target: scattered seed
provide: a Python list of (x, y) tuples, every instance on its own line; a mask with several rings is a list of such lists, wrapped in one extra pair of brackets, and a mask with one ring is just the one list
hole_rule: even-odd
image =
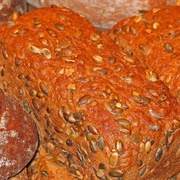
[(123, 176), (123, 172), (120, 170), (113, 170), (109, 172), (109, 176), (117, 178), (119, 178)]
[(7, 51), (6, 50), (2, 50), (2, 54), (5, 59), (8, 59), (9, 56)]
[(47, 171), (42, 171), (43, 176), (48, 177), (49, 177), (49, 175)]
[(164, 46), (165, 50), (170, 53), (172, 53), (174, 50), (174, 46), (173, 48), (172, 44), (168, 43), (165, 43)]
[(172, 175), (174, 176), (171, 176), (169, 180), (177, 180), (177, 175)]
[(90, 35), (90, 39), (93, 41), (98, 41), (100, 39), (100, 35), (99, 34), (95, 34), (91, 36)]
[(111, 56), (108, 58), (108, 60), (110, 64), (114, 64), (116, 62), (116, 58)]
[(48, 95), (49, 91), (48, 93), (48, 89), (44, 82), (40, 82), (39, 86), (40, 86), (41, 91), (46, 95)]
[(126, 61), (133, 63), (136, 61), (131, 57), (126, 55), (123, 57)]
[(133, 142), (138, 143), (141, 141), (142, 141), (143, 138), (141, 134), (137, 133), (133, 133), (130, 138)]
[(96, 153), (98, 150), (97, 142), (93, 140), (91, 140), (90, 143), (90, 148), (93, 153)]
[(30, 96), (35, 97), (37, 95), (37, 91), (35, 89), (31, 89), (29, 92)]
[(42, 54), (45, 58), (50, 59), (52, 58), (50, 50), (46, 48), (43, 48), (41, 51)]
[(147, 79), (152, 82), (156, 82), (158, 79), (158, 78), (155, 72), (150, 70), (145, 70), (146, 76)]
[(127, 135), (131, 133), (131, 131), (129, 129), (123, 128), (118, 129), (121, 131), (119, 132), (123, 132), (122, 133)]
[(55, 26), (58, 30), (63, 31), (65, 29), (63, 25), (61, 24), (55, 24)]
[(28, 46), (30, 47), (28, 47), (30, 51), (36, 54), (41, 54), (41, 49), (35, 46), (31, 45)]
[(121, 79), (127, 83), (129, 83), (129, 84), (133, 82), (132, 78), (130, 77), (121, 77)]
[(17, 66), (21, 65), (22, 61), (22, 59), (21, 58), (17, 58), (16, 56), (15, 61), (15, 65)]
[(150, 108), (149, 112), (151, 116), (159, 119), (162, 119), (163, 117), (161, 114), (156, 112), (151, 109)]
[(145, 147), (144, 143), (140, 143), (140, 153), (143, 153), (145, 149)]
[(117, 141), (116, 142), (115, 147), (119, 154), (122, 154), (123, 152), (123, 146), (121, 141), (119, 140)]
[(150, 125), (150, 129), (153, 131), (159, 131), (160, 130), (160, 126), (156, 124), (152, 125)]
[(139, 23), (142, 19), (142, 15), (139, 15), (135, 17), (134, 20), (135, 23)]
[(139, 174), (139, 176), (143, 176), (147, 168), (145, 165), (140, 171)]
[(82, 36), (83, 32), (84, 31), (79, 30), (75, 30), (77, 31), (73, 34), (74, 36), (74, 37), (78, 38)]
[(115, 121), (122, 126), (124, 127), (128, 127), (132, 124), (131, 123), (129, 120), (122, 118), (118, 119)]
[(97, 140), (97, 143), (100, 150), (103, 150), (105, 145), (104, 142), (104, 138), (101, 136), (99, 136)]
[(101, 68), (102, 67), (95, 67), (94, 66), (93, 71), (101, 75), (106, 75), (107, 73), (107, 71), (106, 70)]
[(61, 49), (65, 49), (71, 46), (71, 42), (67, 41), (62, 41), (60, 47)]
[(165, 82), (168, 83), (171, 81), (172, 75), (170, 72), (165, 78)]
[(118, 162), (118, 153), (117, 152), (113, 152), (112, 154), (111, 152), (109, 163), (111, 167), (111, 168), (115, 168)]
[(32, 99), (32, 103), (35, 109), (38, 111), (41, 109), (41, 105), (40, 101), (39, 101), (36, 99)]
[(155, 29), (155, 30), (159, 28), (160, 26), (160, 24), (158, 22), (154, 22), (153, 25), (153, 29)]
[(161, 159), (163, 152), (162, 148), (160, 147), (159, 147), (155, 154), (155, 161), (157, 162)]
[(151, 47), (147, 47), (141, 44), (140, 43), (139, 48), (142, 52), (143, 55), (146, 56), (150, 54), (152, 50), (152, 48)]
[(180, 128), (180, 122), (175, 119), (174, 118), (173, 122), (176, 129), (179, 128)]
[(153, 13), (156, 13), (160, 11), (160, 8), (154, 8), (152, 9)]
[(136, 161), (139, 166), (142, 166), (143, 164), (142, 160), (138, 158), (137, 157)]
[(88, 103), (88, 101), (90, 98), (90, 96), (88, 95), (84, 95), (86, 96), (81, 97), (78, 102), (80, 105)]
[(112, 109), (111, 114), (116, 115), (121, 115), (123, 113), (123, 109), (116, 107)]
[(90, 130), (88, 131), (95, 135), (99, 133), (98, 132), (96, 128), (92, 125), (87, 125), (87, 129)]
[(151, 150), (151, 142), (149, 141), (147, 142), (146, 142), (145, 146), (145, 150), (147, 154), (149, 154)]
[(51, 30), (52, 29), (47, 29), (48, 34), (53, 37), (56, 37), (57, 36), (55, 31)]
[(96, 62), (103, 63), (103, 58), (102, 57), (98, 55), (94, 55), (93, 58)]
[[(1, 76), (4, 76), (5, 75), (5, 71), (4, 67), (0, 67), (0, 72)], [(18, 74), (18, 77), (20, 80), (19, 76)]]
[(105, 172), (104, 169), (98, 169), (96, 173), (96, 176), (99, 178), (103, 178), (105, 176)]

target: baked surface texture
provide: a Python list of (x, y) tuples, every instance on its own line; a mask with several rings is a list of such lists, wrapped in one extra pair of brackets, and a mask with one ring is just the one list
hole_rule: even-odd
[(180, 79), (179, 81), (180, 73), (180, 48), (179, 44), (180, 40), (180, 6), (173, 6), (171, 7), (165, 7), (161, 9), (157, 8), (143, 15), (138, 16), (134, 17), (121, 21), (110, 30), (109, 35), (116, 43), (121, 45), (125, 50), (130, 51), (137, 57), (143, 66), (154, 71), (154, 75), (164, 83), (170, 90), (174, 97), (176, 97), (179, 102), (180, 100)]
[(54, 7), (50, 8), (39, 9), (16, 18), (1, 27), (0, 36), (0, 64), (1, 68), (0, 87), (20, 101), (35, 121), (39, 131), (40, 145), (36, 156), (28, 168), (28, 175), (31, 180), (43, 180), (82, 179), (86, 180), (107, 179), (112, 180), (127, 179), (167, 179), (179, 172), (180, 156), (179, 152), (180, 142), (180, 119), (179, 106), (166, 87), (159, 81), (153, 82), (154, 77), (147, 69), (143, 69), (137, 61), (124, 52), (104, 33), (100, 32), (92, 25), (82, 17), (63, 7)]
[(59, 6), (63, 6), (67, 7), (72, 10), (83, 15), (84, 16), (92, 23), (97, 27), (99, 28), (108, 29), (112, 27), (114, 25), (121, 19), (122, 19), (133, 16), (140, 13), (141, 12), (149, 10), (155, 7), (161, 7), (167, 5), (175, 5), (176, 1), (177, 0), (159, 0), (161, 1), (153, 0), (101, 0), (27, 0), (30, 4), (34, 6), (39, 8), (52, 5), (53, 4)]
[(5, 180), (17, 174), (28, 164), (35, 154), (36, 150), (37, 150), (38, 140), (37, 130), (35, 124), (29, 116), (21, 106), (15, 99), (11, 97), (1, 90), (0, 91), (0, 146), (0, 178), (1, 180)]

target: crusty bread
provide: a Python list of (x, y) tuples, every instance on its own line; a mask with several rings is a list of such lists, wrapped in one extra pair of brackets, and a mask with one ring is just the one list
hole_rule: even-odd
[(58, 6), (61, 5), (69, 8), (76, 12), (80, 13), (84, 16), (92, 23), (97, 27), (100, 28), (104, 29), (108, 29), (110, 28), (121, 19), (132, 16), (140, 12), (140, 13), (151, 9), (154, 7), (159, 7), (167, 5), (175, 5), (175, 0), (145, 0), (27, 0), (30, 4), (38, 8), (52, 5), (53, 4)]
[(37, 131), (36, 127), (34, 123), (27, 113), (15, 99), (11, 97), (1, 90), (0, 91), (0, 178), (1, 180), (5, 180), (19, 173), (30, 161), (33, 157), (37, 149), (38, 141)]
[(180, 22), (179, 24), (180, 16), (180, 6), (173, 6), (171, 7), (165, 7), (161, 9), (157, 8), (152, 10), (148, 13), (121, 21), (110, 30), (109, 35), (114, 41), (124, 47), (124, 49), (128, 51), (130, 50), (139, 60), (144, 67), (147, 67), (153, 71), (157, 75), (157, 79), (162, 80), (166, 86), (170, 89), (171, 93), (180, 101), (180, 79), (179, 81), (180, 73), (180, 48), (179, 44), (180, 40)]
[(22, 14), (27, 11), (27, 4), (26, 0), (1, 0), (0, 3), (0, 24), (2, 24), (6, 21), (10, 19), (13, 13), (14, 12), (18, 12), (18, 13)]
[(179, 150), (180, 144), (180, 119), (179, 106), (166, 87), (159, 81), (154, 82), (154, 77), (151, 71), (142, 68), (136, 60), (123, 52), (120, 47), (111, 41), (105, 33), (101, 33), (92, 25), (82, 17), (66, 8), (53, 6), (52, 8), (39, 9), (16, 18), (1, 27), (0, 38), (0, 65), (1, 69), (0, 78), (0, 87), (20, 101), (28, 109), (38, 128), (40, 141), (40, 145), (36, 156), (28, 168), (28, 175), (31, 180), (43, 180), (82, 179), (87, 180), (106, 179), (111, 180), (128, 179), (167, 179), (179, 172), (180, 158)]

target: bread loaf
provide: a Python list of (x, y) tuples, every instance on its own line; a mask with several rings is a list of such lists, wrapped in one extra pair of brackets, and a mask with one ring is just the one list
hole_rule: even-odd
[(146, 11), (151, 9), (154, 7), (159, 7), (167, 5), (175, 5), (175, 0), (159, 0), (161, 1), (153, 0), (145, 0), (147, 1), (141, 0), (27, 0), (30, 4), (38, 8), (52, 5), (53, 4), (58, 6), (60, 5), (65, 6), (71, 9), (76, 12), (80, 13), (84, 16), (92, 23), (98, 28), (107, 29), (111, 28), (114, 25), (121, 19), (135, 15), (139, 13), (140, 12)]
[(167, 179), (179, 172), (180, 158), (179, 150), (180, 144), (180, 119), (179, 106), (176, 101), (171, 95), (167, 87), (160, 81), (153, 82), (153, 74), (140, 66), (137, 60), (122, 51), (120, 47), (111, 41), (106, 34), (99, 31), (91, 24), (79, 15), (66, 8), (53, 6), (52, 8), (39, 9), (16, 18), (1, 27), (0, 36), (0, 65), (1, 69), (0, 78), (0, 87), (17, 99), (28, 109), (38, 128), (40, 141), (40, 145), (36, 156), (28, 168), (28, 175), (31, 180), (61, 180), (82, 179), (86, 180), (103, 179), (115, 180), (122, 179), (129, 180), (146, 179)]
[(147, 67), (153, 71), (156, 78), (162, 80), (166, 86), (170, 89), (171, 93), (180, 101), (180, 82), (179, 78), (180, 74), (180, 67), (179, 69), (180, 61), (180, 48), (179, 44), (180, 40), (180, 22), (179, 24), (180, 16), (180, 6), (174, 6), (170, 7), (166, 7), (161, 9), (157, 8), (150, 11), (150, 12), (143, 15), (137, 16), (124, 20), (115, 25), (109, 33), (109, 36), (117, 43), (124, 47), (127, 51), (131, 50), (132, 52), (139, 60), (144, 67)]
[(20, 12), (18, 13), (22, 14), (27, 11), (27, 4), (26, 0), (1, 0), (0, 3), (0, 24), (2, 24), (6, 21), (9, 20), (13, 13), (14, 12)]
[(33, 157), (36, 151), (38, 142), (37, 131), (37, 130), (34, 123), (27, 113), (23, 109), (19, 103), (13, 98), (9, 96), (4, 92), (0, 90), (0, 142), (0, 178), (1, 180), (5, 180), (19, 173), (30, 161)]

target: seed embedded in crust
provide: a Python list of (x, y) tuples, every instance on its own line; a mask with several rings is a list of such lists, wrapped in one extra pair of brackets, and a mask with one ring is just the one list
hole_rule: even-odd
[(89, 102), (87, 101), (91, 98), (90, 97), (89, 95), (84, 95), (86, 96), (81, 97), (78, 102), (79, 105), (85, 104)]
[(108, 60), (110, 64), (114, 64), (116, 62), (116, 58), (112, 56), (111, 55), (108, 59)]
[(142, 15), (139, 15), (135, 17), (134, 20), (135, 23), (139, 23), (142, 19)]
[(91, 140), (90, 143), (90, 148), (93, 153), (96, 153), (98, 150), (97, 142), (93, 140)]
[(160, 23), (156, 22), (154, 22), (153, 25), (153, 29), (155, 29), (155, 30), (159, 28), (160, 27)]
[(151, 116), (159, 119), (162, 119), (163, 117), (161, 114), (156, 112), (151, 109), (150, 108), (149, 112)]
[(2, 50), (2, 56), (6, 59), (8, 59), (9, 56), (7, 51), (6, 50)]
[(139, 174), (139, 176), (143, 176), (147, 168), (145, 165), (140, 171)]
[(61, 24), (55, 24), (55, 26), (58, 30), (63, 31), (65, 29), (63, 25)]
[(143, 138), (141, 134), (137, 133), (133, 133), (130, 138), (133, 142), (137, 143), (141, 142)]
[(145, 150), (147, 154), (149, 154), (151, 150), (151, 142), (149, 141), (147, 142), (146, 142), (145, 146)]
[(129, 120), (122, 118), (118, 119), (115, 121), (120, 125), (124, 127), (128, 127), (132, 124), (131, 123)]
[(36, 54), (41, 54), (41, 49), (33, 45), (29, 45), (29, 47), (28, 47), (30, 51)]
[(56, 37), (57, 36), (56, 32), (50, 29), (47, 29), (48, 34), (53, 37)]
[(174, 49), (173, 45), (169, 43), (165, 43), (164, 46), (165, 50), (170, 53), (173, 53)]
[(99, 178), (103, 178), (105, 175), (105, 170), (103, 169), (98, 169), (96, 173), (96, 176)]
[(93, 134), (95, 135), (99, 133), (98, 132), (96, 128), (92, 125), (87, 125), (87, 129)]
[(146, 76), (147, 79), (152, 82), (156, 82), (158, 79), (158, 78), (155, 72), (151, 70), (145, 70)]
[(17, 58), (16, 56), (15, 60), (15, 64), (16, 66), (20, 66), (22, 62), (22, 59), (21, 58)]
[(94, 55), (93, 58), (96, 62), (103, 63), (103, 58), (102, 57), (98, 55)]
[(100, 150), (103, 150), (105, 145), (104, 138), (101, 136), (99, 136), (97, 140), (97, 143)]
[(52, 57), (50, 50), (46, 48), (43, 48), (41, 51), (42, 54), (45, 58), (49, 59), (53, 58)]
[(35, 97), (37, 95), (37, 91), (35, 89), (31, 89), (29, 92), (30, 96)]
[(123, 152), (123, 145), (121, 141), (119, 140), (117, 141), (116, 142), (115, 147), (119, 154), (122, 154)]
[(109, 176), (112, 177), (118, 178), (122, 177), (124, 173), (123, 174), (122, 170), (113, 170), (109, 172)]
[(129, 62), (134, 63), (135, 61), (133, 58), (127, 55), (126, 55), (122, 58), (125, 58), (123, 59)]
[(33, 100), (32, 98), (32, 103), (35, 109), (38, 111), (41, 109), (41, 104), (38, 100), (34, 98)]
[(143, 161), (141, 159), (137, 158), (136, 161), (139, 166), (142, 166), (143, 165)]
[(48, 93), (48, 89), (44, 82), (40, 82), (39, 86), (40, 86), (41, 91), (46, 95), (48, 95), (49, 91)]
[(155, 161), (158, 162), (161, 158), (163, 154), (163, 152), (162, 147), (159, 147), (155, 154)]
[(110, 156), (110, 158), (109, 163), (111, 168), (115, 168), (118, 162), (118, 153), (116, 152), (112, 152)]

